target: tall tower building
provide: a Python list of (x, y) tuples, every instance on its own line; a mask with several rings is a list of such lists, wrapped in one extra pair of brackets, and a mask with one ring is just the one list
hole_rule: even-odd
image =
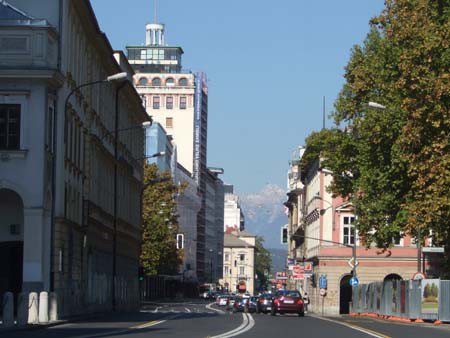
[(205, 199), (207, 168), (207, 127), (208, 105), (208, 90), (205, 73), (193, 73), (182, 68), (182, 61), (183, 49), (179, 46), (170, 46), (165, 44), (165, 25), (157, 23), (146, 24), (146, 36), (145, 45), (137, 46), (127, 46), (128, 58), (136, 73), (134, 77), (135, 86), (143, 101), (148, 114), (166, 130), (168, 136), (172, 138), (177, 147), (177, 155), (179, 164), (189, 172), (197, 183), (202, 199), (202, 206), (197, 218), (197, 275), (200, 281), (205, 279)]

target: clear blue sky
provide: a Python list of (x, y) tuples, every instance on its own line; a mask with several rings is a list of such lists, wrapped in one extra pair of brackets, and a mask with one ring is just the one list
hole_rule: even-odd
[[(322, 96), (326, 97), (326, 115), (332, 111), (334, 101), (343, 84), (343, 74), (352, 46), (361, 43), (369, 29), (368, 22), (371, 17), (380, 13), (384, 6), (384, 0), (276, 0), (159, 0), (158, 11), (158, 21), (166, 24), (166, 44), (182, 46), (185, 52), (183, 61), (184, 68), (205, 71), (209, 79), (208, 165), (225, 168), (224, 180), (235, 185), (238, 192), (245, 193), (260, 190), (266, 183), (275, 183), (285, 188), (288, 163), (293, 149), (304, 142), (305, 136), (322, 127)], [(115, 49), (124, 49), (126, 45), (141, 45), (145, 39), (145, 24), (153, 20), (153, 0), (91, 0), (102, 30), (106, 33)]]

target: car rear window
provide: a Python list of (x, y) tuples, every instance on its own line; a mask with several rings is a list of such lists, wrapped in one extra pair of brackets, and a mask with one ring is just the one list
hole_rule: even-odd
[(289, 291), (285, 291), (285, 296), (296, 297), (300, 297), (300, 295), (299, 291), (291, 291), (287, 290)]

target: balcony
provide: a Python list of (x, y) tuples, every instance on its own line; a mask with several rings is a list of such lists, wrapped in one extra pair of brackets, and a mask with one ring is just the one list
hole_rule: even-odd
[(0, 74), (5, 75), (19, 76), (24, 72), (30, 76), (30, 70), (32, 73), (52, 70), (56, 70), (57, 66), (58, 44), (57, 40), (58, 36), (56, 30), (52, 27), (44, 20), (0, 20)]

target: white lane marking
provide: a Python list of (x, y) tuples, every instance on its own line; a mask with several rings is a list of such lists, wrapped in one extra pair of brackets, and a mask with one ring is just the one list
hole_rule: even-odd
[(186, 312), (191, 313), (191, 310), (189, 308), (185, 308)]
[(253, 317), (249, 314), (244, 313), (246, 314), (242, 314), (243, 316), (243, 321), (241, 325), (237, 328), (228, 332), (224, 333), (220, 335), (211, 337), (212, 338), (229, 338), (237, 336), (246, 332), (252, 329), (255, 324)]
[(313, 317), (322, 320), (342, 325), (352, 329), (358, 331), (362, 332), (370, 336), (377, 338), (390, 338), (390, 337), (380, 333), (367, 329), (354, 325), (344, 322), (336, 321), (331, 319), (325, 318), (318, 316), (310, 315), (310, 317)]
[(216, 303), (212, 303), (205, 306), (205, 307), (210, 310), (223, 314), (227, 313), (225, 312), (224, 311), (210, 307)]

